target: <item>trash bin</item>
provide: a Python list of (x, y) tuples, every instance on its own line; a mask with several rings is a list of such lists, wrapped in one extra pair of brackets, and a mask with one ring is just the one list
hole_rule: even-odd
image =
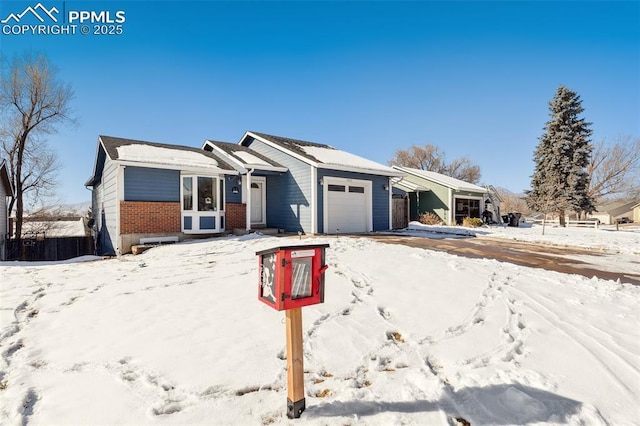
[(521, 219), (521, 213), (516, 212), (512, 212), (508, 214), (508, 226), (515, 227), (519, 227), (520, 217)]

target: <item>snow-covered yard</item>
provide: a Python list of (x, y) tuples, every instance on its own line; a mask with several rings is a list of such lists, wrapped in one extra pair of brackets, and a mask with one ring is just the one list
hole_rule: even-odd
[[(459, 416), (474, 424), (638, 424), (640, 412), (640, 286), (522, 267), (485, 259), (470, 259), (398, 245), (387, 245), (364, 238), (333, 238), (285, 239), (252, 235), (199, 241), (159, 247), (138, 256), (47, 264), (1, 263), (0, 306), (0, 423), (5, 424), (367, 424), (454, 424)], [(305, 363), (306, 412), (295, 422), (286, 418), (286, 376), (284, 315), (257, 301), (257, 260), (254, 252), (282, 244), (329, 243), (325, 304), (303, 308)], [(602, 232), (586, 239), (613, 249), (619, 245), (630, 260), (640, 251), (638, 232)], [(552, 243), (583, 244), (574, 236), (557, 236)], [(529, 231), (510, 228), (506, 239)]]

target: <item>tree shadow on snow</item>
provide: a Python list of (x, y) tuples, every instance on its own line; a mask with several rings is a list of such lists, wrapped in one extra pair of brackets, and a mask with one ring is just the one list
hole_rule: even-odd
[(506, 384), (483, 387), (464, 388), (452, 394), (447, 393), (438, 401), (421, 400), (392, 402), (376, 401), (337, 401), (308, 407), (304, 415), (309, 418), (320, 417), (351, 417), (355, 415), (359, 417), (371, 416), (384, 412), (413, 413), (443, 411), (452, 418), (461, 417), (473, 424), (487, 424), (502, 425), (523, 424), (543, 422), (564, 423), (572, 416), (580, 411), (582, 403), (561, 396), (550, 392), (518, 384)]

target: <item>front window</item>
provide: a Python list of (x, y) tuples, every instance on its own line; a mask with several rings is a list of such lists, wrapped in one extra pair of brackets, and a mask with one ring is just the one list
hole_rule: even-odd
[(217, 197), (217, 178), (203, 177), (198, 177), (198, 211), (215, 211), (218, 209), (216, 195)]
[(183, 175), (181, 180), (182, 220), (182, 231), (186, 233), (215, 233), (224, 231), (225, 223), (224, 200), (223, 196), (224, 192), (224, 177), (212, 176)]

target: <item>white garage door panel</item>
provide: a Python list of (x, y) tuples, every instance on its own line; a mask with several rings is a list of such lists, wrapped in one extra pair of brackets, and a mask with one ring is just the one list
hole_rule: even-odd
[[(338, 233), (356, 233), (368, 231), (369, 205), (368, 201), (370, 189), (365, 185), (353, 183), (332, 182), (327, 191), (327, 228), (325, 232), (331, 234)], [(343, 189), (341, 192), (334, 189)]]

